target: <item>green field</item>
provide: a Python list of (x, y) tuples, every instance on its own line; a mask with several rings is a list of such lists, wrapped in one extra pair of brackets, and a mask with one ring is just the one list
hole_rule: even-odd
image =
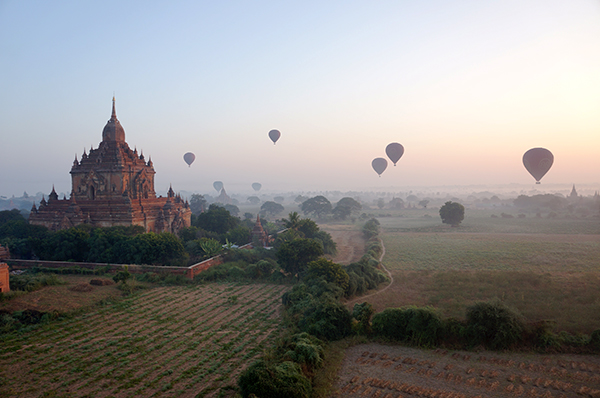
[(103, 307), (87, 314), (42, 326), (34, 331), (9, 337), (0, 347), (0, 396), (13, 397), (29, 397), (52, 396), (60, 397), (217, 396), (222, 388), (234, 385), (240, 372), (269, 346), (278, 333), (278, 312), (285, 287), (280, 285), (211, 284), (192, 287), (169, 287), (149, 289), (141, 294)]
[(485, 212), (467, 215), (461, 227), (455, 229), (441, 223), (439, 217), (424, 217), (413, 209), (413, 217), (381, 217), (382, 237), (386, 251), (383, 263), (392, 273), (395, 280), (393, 285), (380, 295), (369, 298), (378, 310), (405, 305), (431, 305), (437, 308), (446, 316), (464, 318), (466, 307), (477, 301), (499, 299), (520, 311), (528, 321), (551, 321), (556, 331), (564, 330), (573, 333), (590, 333), (600, 327), (600, 221), (596, 219), (492, 218)]

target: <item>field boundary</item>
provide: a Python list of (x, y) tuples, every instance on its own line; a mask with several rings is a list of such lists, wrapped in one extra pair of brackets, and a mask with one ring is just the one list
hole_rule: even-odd
[[(223, 263), (222, 255), (218, 255), (187, 267), (169, 266), (161, 266), (130, 264), (91, 263), (85, 262), (65, 262), (59, 261), (37, 260), (5, 259), (4, 261), (10, 265), (12, 269), (28, 269), (36, 267), (43, 267), (59, 269), (60, 268), (82, 268), (89, 269), (104, 268), (108, 267), (109, 272), (117, 272), (127, 267), (129, 272), (139, 274), (149, 272), (153, 272), (165, 274), (182, 275), (190, 279), (202, 272), (212, 267)], [(248, 244), (240, 247), (240, 249), (253, 249), (252, 244)]]
[(346, 305), (349, 306), (357, 302), (384, 292), (393, 285), (394, 279), (392, 274), (384, 265), (382, 261), (386, 253), (385, 246), (382, 239), (378, 238), (382, 248), (382, 252), (379, 258), (379, 263), (384, 270), (387, 274), (390, 279), (390, 283), (382, 289), (368, 295), (359, 297), (347, 302)]

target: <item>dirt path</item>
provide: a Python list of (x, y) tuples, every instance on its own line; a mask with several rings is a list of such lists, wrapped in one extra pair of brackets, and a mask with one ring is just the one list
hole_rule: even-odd
[(354, 225), (338, 225), (324, 224), (319, 226), (320, 229), (330, 234), (337, 247), (337, 254), (334, 256), (327, 256), (329, 259), (338, 264), (347, 265), (360, 260), (364, 253), (365, 240), (361, 231), (355, 229)]
[(382, 289), (370, 294), (365, 296), (361, 296), (352, 300), (346, 302), (346, 304), (350, 309), (355, 303), (364, 301), (367, 298), (380, 294), (384, 292), (393, 285), (394, 279), (392, 273), (383, 265), (382, 260), (385, 255), (385, 247), (382, 240), (380, 238), (379, 240), (382, 247), (382, 252), (379, 259), (380, 264), (383, 269), (387, 274), (390, 280), (389, 284), (388, 284)]

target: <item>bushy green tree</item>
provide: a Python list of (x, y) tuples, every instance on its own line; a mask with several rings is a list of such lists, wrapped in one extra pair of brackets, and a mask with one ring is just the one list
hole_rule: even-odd
[(523, 338), (524, 324), (521, 315), (498, 301), (490, 302), (479, 302), (467, 308), (467, 332), (472, 344), (482, 344), (492, 349), (507, 349), (520, 342)]
[(302, 211), (305, 215), (310, 214), (314, 215), (316, 218), (320, 218), (332, 212), (332, 206), (330, 202), (326, 197), (320, 195), (309, 199), (303, 202), (300, 207)]
[(421, 346), (428, 347), (435, 345), (440, 338), (443, 328), (441, 319), (434, 309), (429, 307), (411, 307), (402, 308), (388, 308), (374, 316), (372, 322), (372, 329), (375, 334), (384, 337), (396, 340), (408, 342)]
[(207, 209), (207, 202), (203, 195), (197, 194), (192, 194), (189, 202), (190, 206), (190, 210), (191, 210), (193, 214), (199, 214)]
[(339, 300), (323, 298), (318, 300), (314, 300), (309, 303), (298, 323), (300, 330), (316, 336), (321, 339), (332, 341), (344, 338), (352, 333), (352, 316), (348, 310)]
[(372, 218), (366, 222), (363, 227), (362, 230), (363, 233), (366, 238), (369, 239), (378, 235), (380, 231), (380, 224), (378, 220), (374, 218)]
[(323, 258), (308, 263), (308, 270), (305, 279), (316, 278), (322, 278), (327, 282), (335, 284), (345, 291), (348, 287), (349, 276), (347, 272), (342, 267), (342, 266), (330, 260)]
[(348, 217), (352, 215), (352, 214), (361, 210), (363, 206), (359, 202), (352, 198), (348, 197), (343, 197), (345, 198), (340, 199), (336, 205), (332, 212), (334, 218), (340, 220), (344, 220)]
[(279, 263), (282, 269), (292, 275), (298, 275), (305, 270), (309, 262), (316, 260), (323, 254), (323, 249), (319, 242), (312, 239), (302, 238), (298, 238), (281, 244), (276, 253), (278, 263)]
[(247, 202), (248, 202), (253, 205), (257, 205), (261, 201), (259, 197), (255, 196), (251, 196), (247, 198)]
[(207, 231), (212, 231), (219, 234), (223, 234), (237, 226), (240, 222), (239, 218), (232, 216), (226, 209), (215, 204), (211, 204), (208, 210), (203, 213), (199, 214), (194, 225)]
[(242, 397), (246, 398), (252, 396), (264, 398), (309, 398), (312, 391), (312, 387), (310, 382), (304, 375), (299, 364), (290, 361), (286, 361), (278, 364), (271, 364), (263, 360), (259, 360), (249, 366), (241, 375), (238, 380), (238, 384)]
[(307, 376), (312, 376), (315, 370), (321, 367), (323, 363), (323, 342), (314, 336), (307, 333), (300, 333), (284, 339), (280, 344), (279, 351), (283, 351), (282, 356), (284, 360), (292, 361), (300, 365), (304, 374)]
[(262, 204), (261, 208), (261, 212), (265, 214), (270, 214), (273, 216), (275, 216), (279, 214), (284, 211), (284, 207), (280, 204), (273, 201), (267, 201)]
[(460, 223), (464, 220), (465, 209), (463, 205), (457, 202), (448, 201), (440, 208), (439, 213), (443, 223), (449, 224), (453, 227), (458, 227)]
[(362, 303), (356, 303), (353, 308), (353, 312), (352, 314), (353, 318), (357, 320), (357, 330), (358, 334), (370, 336), (372, 333), (371, 323), (371, 319), (375, 311), (372, 305), (366, 301)]

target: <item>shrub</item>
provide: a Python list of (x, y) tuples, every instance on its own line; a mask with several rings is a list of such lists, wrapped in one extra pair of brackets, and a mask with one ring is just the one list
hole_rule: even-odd
[(463, 346), (466, 333), (466, 322), (455, 318), (447, 318), (442, 320), (441, 340), (448, 344), (455, 346)]
[(343, 291), (347, 290), (349, 278), (348, 274), (342, 267), (342, 266), (324, 258), (320, 258), (320, 259), (313, 261), (308, 264), (308, 271), (305, 279), (317, 278), (321, 277), (325, 279), (327, 282), (332, 283), (340, 287)]
[(352, 334), (352, 318), (350, 313), (345, 306), (337, 300), (331, 299), (313, 300), (304, 312), (298, 323), (300, 330), (316, 336), (319, 338), (331, 341), (338, 340)]
[(353, 308), (353, 312), (352, 314), (353, 318), (357, 320), (356, 330), (358, 334), (363, 335), (372, 335), (371, 320), (374, 313), (373, 307), (369, 302), (364, 302), (361, 304), (355, 304)]
[(380, 227), (379, 229), (380, 224), (378, 220), (374, 218), (372, 218), (366, 222), (362, 229), (364, 236), (368, 239), (378, 235), (379, 233)]
[(373, 317), (372, 327), (375, 334), (392, 339), (411, 343), (420, 346), (429, 347), (435, 345), (441, 336), (442, 332), (442, 322), (439, 316), (432, 307), (411, 307), (404, 308), (387, 309)]
[(475, 304), (467, 309), (467, 331), (470, 341), (474, 344), (482, 344), (492, 349), (507, 349), (522, 341), (523, 337), (524, 326), (521, 316), (515, 311), (507, 307), (498, 301), (491, 302), (480, 302)]
[(61, 285), (66, 283), (55, 274), (39, 274), (35, 275), (27, 274), (21, 275), (10, 276), (10, 290), (18, 290), (30, 292), (34, 291), (39, 290), (46, 286)]
[(600, 349), (600, 329), (596, 329), (598, 330), (593, 331), (590, 337), (590, 344), (593, 348), (598, 349)]
[(303, 371), (306, 376), (311, 376), (315, 370), (322, 366), (323, 362), (323, 342), (317, 338), (307, 333), (300, 333), (294, 335), (287, 339), (282, 339), (280, 350), (285, 351), (282, 356), (284, 360), (290, 360), (300, 365)]
[(252, 395), (263, 398), (278, 398), (282, 397), (291, 398), (308, 398), (313, 390), (310, 382), (303, 374), (299, 365), (293, 362), (286, 361), (276, 365), (269, 364), (263, 360), (259, 360), (253, 364), (241, 374), (238, 383), (242, 397), (246, 398)]

